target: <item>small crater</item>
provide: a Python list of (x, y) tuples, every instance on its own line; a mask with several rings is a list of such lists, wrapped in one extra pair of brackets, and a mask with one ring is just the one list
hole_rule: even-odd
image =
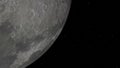
[(4, 12), (5, 10), (5, 5), (4, 4), (0, 4), (0, 14)]
[(4, 35), (2, 36), (10, 34), (12, 32), (13, 28), (13, 27), (10, 22), (6, 21), (7, 22), (3, 22), (0, 26), (0, 35)]

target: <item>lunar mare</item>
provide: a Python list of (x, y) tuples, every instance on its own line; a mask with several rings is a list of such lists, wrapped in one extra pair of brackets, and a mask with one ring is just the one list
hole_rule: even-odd
[[(70, 0), (6, 0), (3, 2), (5, 0), (2, 0), (1, 2), (0, 0), (0, 5), (5, 3), (6, 6), (4, 7), (0, 6), (1, 7), (3, 7), (0, 10), (0, 28), (7, 22), (11, 25), (12, 29), (11, 28), (9, 29), (6, 29), (8, 25), (4, 26), (6, 30), (1, 30), (0, 31), (0, 68), (21, 68), (21, 66), (30, 61), (30, 57), (36, 52), (41, 51), (41, 52), (49, 45), (50, 45), (49, 43), (53, 42), (60, 33), (64, 24), (70, 8)], [(8, 60), (9, 56), (11, 59), (11, 61)], [(4, 42), (2, 41), (3, 39), (4, 41)], [(7, 32), (8, 30), (9, 32)], [(1, 54), (2, 52), (3, 54)], [(2, 55), (4, 54), (4, 56)], [(22, 68), (24, 68), (23, 66)]]

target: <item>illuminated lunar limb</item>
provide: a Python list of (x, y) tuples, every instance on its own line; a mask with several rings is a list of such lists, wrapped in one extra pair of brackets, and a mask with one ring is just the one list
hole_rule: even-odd
[[(13, 30), (9, 33), (9, 35), (6, 34), (6, 36), (9, 36), (9, 38), (6, 38), (8, 39), (4, 41), (6, 46), (2, 46), (4, 48), (2, 48), (7, 54), (2, 58), (5, 59), (3, 63), (1, 57), (0, 60), (0, 67), (9, 68), (19, 68), (23, 65), (30, 61), (32, 56), (33, 58), (34, 56), (33, 54), (39, 51), (41, 52), (40, 54), (49, 46), (54, 42), (57, 37), (60, 33), (62, 29), (68, 14), (70, 7), (70, 0), (6, 0), (6, 2), (8, 2), (7, 7), (3, 13), (2, 10), (4, 8), (0, 8), (0, 12), (1, 10), (2, 14), (0, 14), (0, 21), (1, 27), (6, 20), (9, 21), (12, 26)], [(14, 60), (9, 61), (5, 58), (9, 58), (7, 57), (16, 57), (12, 59)], [(5, 36), (0, 36), (1, 38)], [(0, 42), (2, 41), (0, 38)], [(9, 41), (10, 43), (7, 42)], [(7, 64), (2, 64), (5, 63)], [(4, 44), (3, 42), (2, 44)], [(1, 42), (0, 44), (1, 45)], [(10, 47), (7, 47), (8, 46)], [(2, 32), (0, 34), (1, 34)]]

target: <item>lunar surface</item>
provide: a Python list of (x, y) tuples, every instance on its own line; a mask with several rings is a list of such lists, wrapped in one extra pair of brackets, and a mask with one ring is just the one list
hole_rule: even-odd
[(64, 25), (67, 18), (68, 12), (69, 14), (70, 5), (71, 1), (69, 0), (0, 0), (0, 68), (24, 68), (31, 64), (32, 63), (42, 55), (51, 45), (59, 35)]

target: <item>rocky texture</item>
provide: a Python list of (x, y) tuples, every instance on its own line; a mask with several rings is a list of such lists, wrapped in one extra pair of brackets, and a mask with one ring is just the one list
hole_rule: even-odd
[(63, 25), (63, 20), (65, 20), (68, 13), (69, 8), (70, 0), (1, 0), (0, 3), (0, 68), (21, 68), (21, 65), (23, 65), (27, 62), (29, 62), (31, 55), (39, 51), (41, 51), (42, 52), (46, 46), (48, 46), (50, 42), (54, 40), (56, 36), (60, 31)]

